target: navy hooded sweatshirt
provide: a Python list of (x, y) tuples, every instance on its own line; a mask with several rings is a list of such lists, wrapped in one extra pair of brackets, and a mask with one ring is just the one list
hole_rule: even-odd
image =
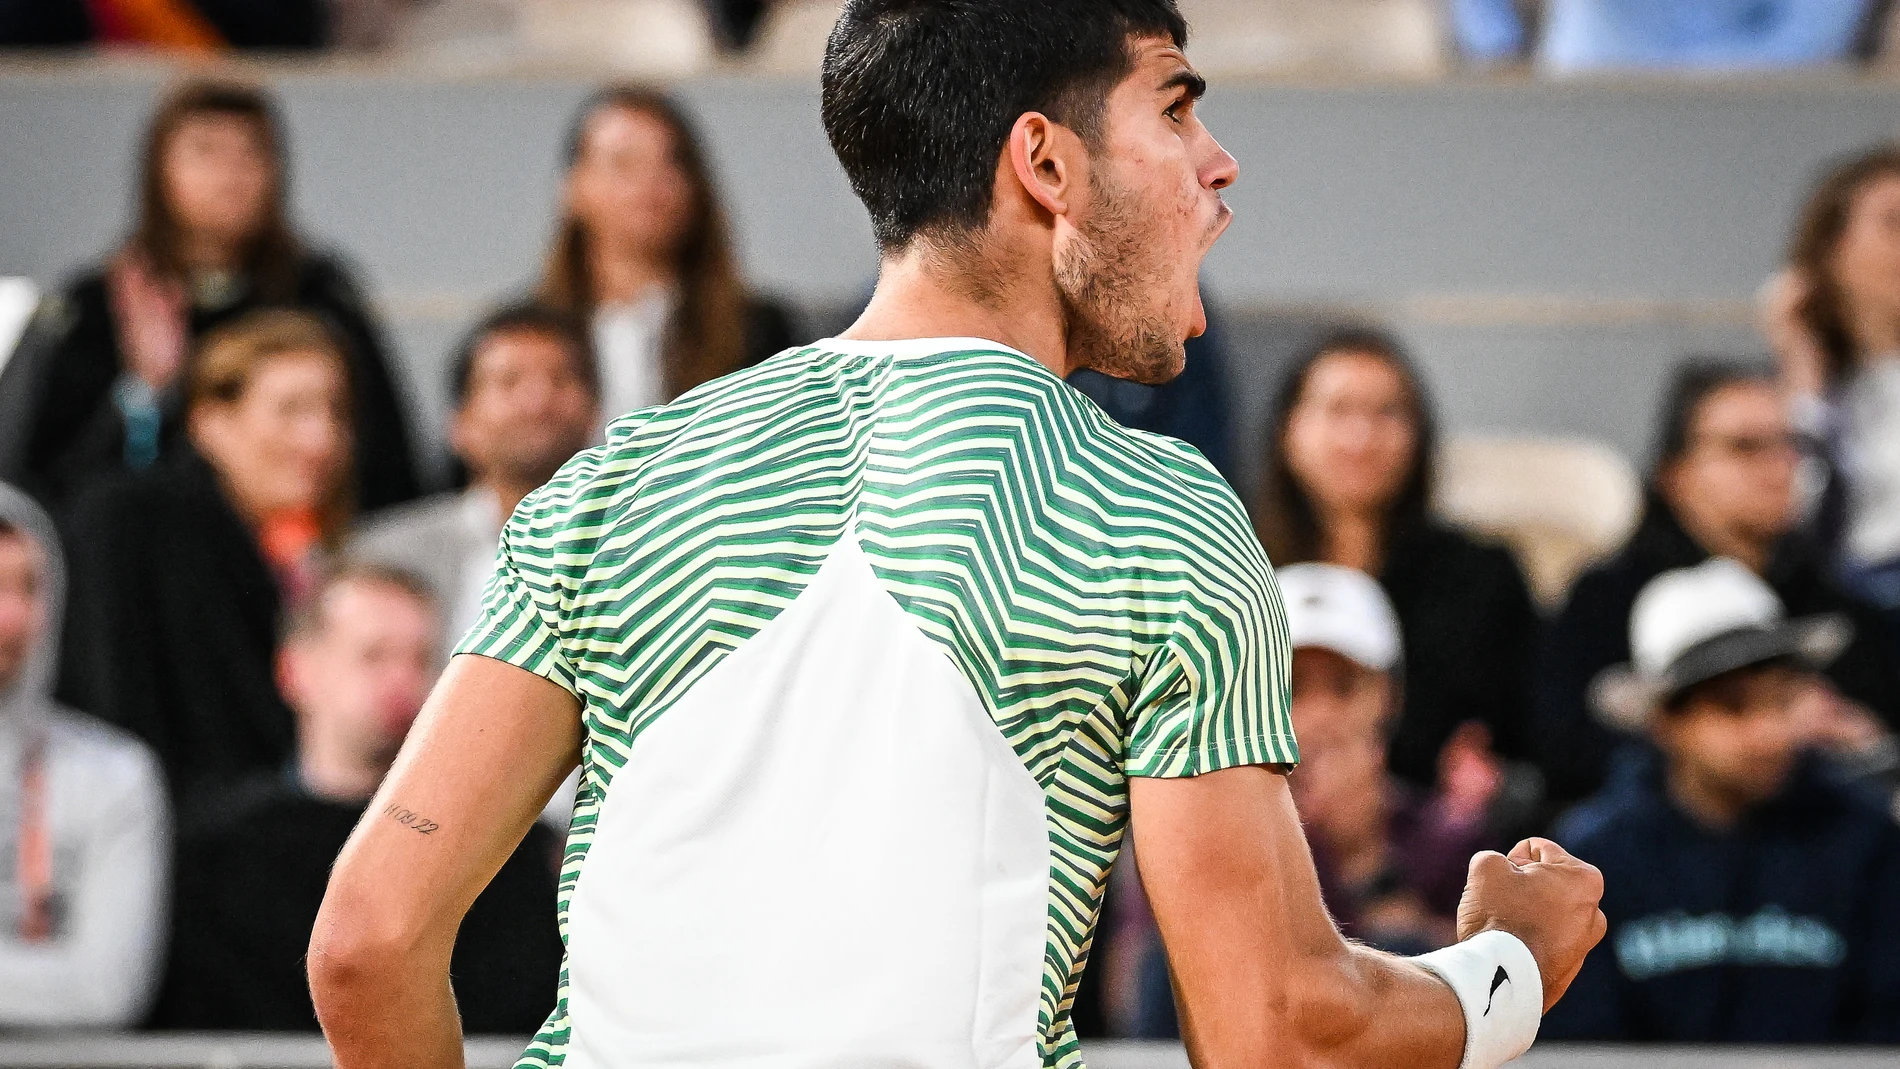
[(1677, 808), (1664, 790), (1661, 757), (1647, 749), (1621, 764), (1601, 794), (1578, 807), (1560, 825), (1555, 838), (1567, 849), (1603, 870), (1608, 931), (1567, 994), (1545, 1019), (1540, 1037), (1556, 1040), (1783, 1043), (1900, 1042), (1900, 826), (1872, 800), (1834, 779), (1814, 761), (1799, 766), (1785, 791), (1725, 832), (1711, 832)]

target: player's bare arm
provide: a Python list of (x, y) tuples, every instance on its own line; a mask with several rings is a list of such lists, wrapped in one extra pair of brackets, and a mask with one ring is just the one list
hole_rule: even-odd
[[(1467, 1011), (1449, 985), (1420, 964), (1346, 942), (1325, 912), (1313, 864), (1284, 776), (1265, 767), (1245, 767), (1189, 779), (1131, 779), (1131, 822), (1138, 865), (1169, 955), (1188, 1048), (1197, 1067), (1291, 1065), (1457, 1067), (1467, 1046)], [(1493, 852), (1476, 856), (1458, 921), (1461, 939), (1489, 930), (1508, 932), (1530, 949), (1538, 975), (1483, 979), (1477, 1031), (1494, 1026), (1484, 1011), (1497, 1012), (1513, 985), (1540, 985), (1542, 994), (1525, 1012), (1544, 1011), (1560, 997), (1603, 932), (1600, 874), (1546, 841), (1530, 840), (1506, 858)]]
[(394, 767), (336, 865), (313, 935), (308, 962), (313, 1000), (340, 1069), (440, 1069), (462, 1065), (461, 1029), (448, 977), (455, 935), (468, 908), (527, 833), (548, 798), (577, 762), (580, 739), (579, 703), (567, 690), (529, 672), (479, 656), (455, 657), (414, 727)]

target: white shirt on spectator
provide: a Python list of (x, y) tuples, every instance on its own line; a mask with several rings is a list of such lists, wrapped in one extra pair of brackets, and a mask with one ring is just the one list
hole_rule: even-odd
[(1848, 382), (1842, 405), (1843, 435), (1841, 460), (1849, 489), (1846, 548), (1849, 559), (1864, 566), (1877, 566), (1900, 560), (1900, 352), (1866, 361)]
[(627, 413), (666, 402), (663, 360), (666, 330), (677, 300), (671, 288), (655, 287), (633, 302), (600, 306), (594, 314), (592, 326), (601, 382), (602, 426)]

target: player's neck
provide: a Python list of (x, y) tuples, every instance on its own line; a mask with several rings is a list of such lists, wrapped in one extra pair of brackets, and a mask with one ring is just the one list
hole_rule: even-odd
[[(1069, 372), (1066, 318), (1054, 281), (1042, 272), (1010, 270), (1006, 265), (992, 264), (985, 270), (915, 248), (883, 259), (875, 292), (863, 315), (839, 337), (852, 340), (886, 341), (941, 337), (979, 338), (1009, 346), (1034, 358), (1062, 378)], [(1039, 285), (1029, 280), (1040, 277), (1047, 279)]]

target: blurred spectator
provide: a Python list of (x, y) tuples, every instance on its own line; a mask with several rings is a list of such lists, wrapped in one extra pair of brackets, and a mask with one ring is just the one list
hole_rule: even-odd
[(1537, 679), (1538, 733), (1553, 796), (1575, 799), (1598, 788), (1618, 737), (1590, 716), (1589, 694), (1593, 679), (1607, 667), (1630, 657), (1630, 610), (1640, 590), (1658, 574), (1720, 556), (1736, 559), (1764, 578), (1793, 613), (1845, 612), (1856, 626), (1856, 640), (1828, 671), (1843, 697), (1835, 702), (1844, 741), (1873, 742), (1882, 730), (1875, 718), (1900, 726), (1900, 661), (1877, 612), (1839, 591), (1810, 542), (1792, 531), (1797, 517), (1796, 476), (1799, 455), (1786, 410), (1768, 370), (1716, 362), (1690, 362), (1677, 371), (1663, 408), (1656, 462), (1649, 481), (1644, 518), (1619, 554), (1582, 577), (1550, 631)]
[(555, 474), (562, 464), (588, 445), (598, 421), (597, 375), (587, 329), (570, 316), (534, 304), (503, 307), (476, 327), (453, 362), (451, 388), (456, 407), (448, 430), (453, 450), (470, 474), (466, 490), (431, 497), (371, 516), (361, 526), (351, 545), (350, 556), (399, 568), (426, 580), (444, 609), (441, 650), (446, 651), (479, 618), (484, 588), (491, 573), (502, 526), (523, 498)]
[(130, 736), (55, 704), (50, 697), (65, 590), (63, 559), (50, 521), (23, 493), (0, 483), (0, 1028), (127, 1027), (143, 1015), (158, 967), (164, 911), (164, 874), (169, 858), (167, 805), (157, 763), (148, 749)]
[(140, 183), (140, 219), (132, 236), (103, 268), (82, 276), (42, 309), (28, 338), (0, 376), (0, 477), (15, 479), (59, 510), (79, 488), (105, 473), (143, 470), (182, 442), (180, 384), (193, 343), (207, 332), (263, 306), (299, 307), (325, 319), (343, 342), (357, 428), (355, 501), (367, 509), (405, 501), (418, 493), (405, 417), (374, 326), (352, 281), (336, 260), (305, 251), (289, 224), (282, 134), (272, 104), (260, 90), (233, 84), (193, 80), (171, 93), (151, 121)]
[(62, 692), (74, 704), (135, 732), (158, 750), (176, 798), (186, 799), (252, 771), (279, 768), (293, 754), (294, 722), (275, 690), (274, 665), (279, 619), (308, 589), (348, 521), (349, 419), (346, 362), (323, 324), (302, 313), (266, 310), (212, 333), (191, 368), (185, 416), (190, 443), (149, 470), (101, 485), (77, 502), (70, 528), (74, 585)]
[[(1402, 644), (1396, 612), (1377, 582), (1361, 571), (1326, 564), (1299, 564), (1277, 569), (1292, 649), (1292, 712), (1302, 764), (1288, 779), (1306, 831), (1328, 910), (1346, 935), (1397, 954), (1423, 953), (1456, 942), (1456, 913), (1472, 854), (1495, 843), (1487, 817), (1501, 783), (1493, 768), (1457, 756), (1472, 740), (1455, 736), (1445, 751), (1444, 789), (1427, 794), (1393, 779), (1384, 767), (1387, 734), (1403, 696)], [(1174, 1038), (1178, 1033), (1164, 957), (1144, 901), (1120, 888), (1124, 917), (1116, 932), (1115, 958), (1134, 963), (1138, 1006), (1128, 1027), (1138, 1038)]]
[(1546, 1016), (1540, 1038), (1688, 1042), (1811, 1043), (1900, 1041), (1900, 827), (1879, 807), (1803, 759), (1805, 690), (1847, 632), (1839, 618), (1809, 617), (1789, 621), (1769, 585), (1737, 562), (1719, 559), (1660, 575), (1641, 591), (1630, 618), (1634, 663), (1604, 688), (1604, 709), (1628, 723), (1645, 725), (1657, 751), (1634, 753), (1602, 795), (1572, 813), (1556, 835), (1566, 848), (1603, 869), (1609, 930), (1562, 1001)]
[[(433, 683), (439, 625), (424, 587), (398, 572), (356, 564), (328, 576), (292, 620), (278, 660), (284, 693), (297, 714), (299, 742), (294, 762), (257, 775), (219, 795), (180, 830), (173, 951), (155, 1024), (168, 1028), (314, 1031), (317, 1025), (305, 978), (304, 958), (332, 864), (365, 812)], [(527, 1035), (552, 1011), (563, 950), (556, 925), (552, 835), (536, 826), (474, 903), (451, 959), (458, 1007), (467, 1032)]]
[(1207, 331), (1186, 342), (1186, 365), (1181, 375), (1165, 385), (1153, 386), (1112, 378), (1087, 368), (1074, 373), (1067, 379), (1122, 425), (1174, 437), (1193, 446), (1232, 483), (1237, 475), (1232, 465), (1230, 418), (1226, 373), (1227, 359), (1218, 322), (1211, 306), (1207, 312)]
[(1403, 698), (1402, 645), (1396, 613), (1378, 583), (1362, 572), (1332, 565), (1299, 564), (1277, 570), (1293, 649), (1292, 711), (1303, 764), (1288, 780), (1310, 838), (1329, 909), (1346, 934), (1395, 953), (1418, 954), (1456, 942), (1455, 915), (1471, 856), (1488, 844), (1486, 813), (1501, 783), (1483, 762), (1466, 761), (1462, 751), (1476, 744), (1469, 725), (1455, 734), (1441, 755), (1440, 789), (1428, 795), (1389, 777), (1384, 762), (1387, 734)]
[(314, 49), (327, 43), (328, 5), (324, 0), (25, 0), (0, 0), (0, 46), (66, 46), (93, 43), (187, 51), (213, 51), (227, 48)]
[(1539, 66), (1556, 74), (1609, 69), (1727, 70), (1808, 66), (1870, 57), (1879, 43), (1887, 4), (1879, 0), (1450, 0), (1451, 27), (1466, 54), (1479, 60), (1497, 60), (1520, 54), (1528, 40), (1536, 37)]
[(538, 296), (549, 305), (591, 322), (600, 372), (603, 419), (665, 402), (706, 381), (757, 362), (793, 344), (790, 319), (778, 305), (748, 296), (739, 279), (726, 225), (699, 142), (679, 110), (658, 91), (618, 85), (595, 94), (582, 107), (568, 137), (563, 215)]
[(1794, 239), (1788, 270), (1768, 288), (1765, 324), (1803, 430), (1823, 442), (1833, 473), (1818, 516), (1821, 534), (1839, 554), (1849, 587), (1883, 608), (1900, 627), (1900, 147), (1885, 147), (1840, 165), (1827, 176), (1810, 197)]
[(1395, 341), (1376, 331), (1349, 328), (1323, 339), (1290, 369), (1275, 400), (1256, 527), (1275, 566), (1318, 561), (1353, 568), (1377, 577), (1397, 610), (1404, 642), (1406, 693), (1388, 753), (1390, 769), (1416, 787), (1432, 786), (1444, 746), (1465, 722), (1477, 722), (1496, 754), (1512, 758), (1529, 757), (1529, 676), (1539, 623), (1522, 574), (1507, 549), (1477, 542), (1429, 515), (1436, 438), (1433, 420), (1418, 375)]

